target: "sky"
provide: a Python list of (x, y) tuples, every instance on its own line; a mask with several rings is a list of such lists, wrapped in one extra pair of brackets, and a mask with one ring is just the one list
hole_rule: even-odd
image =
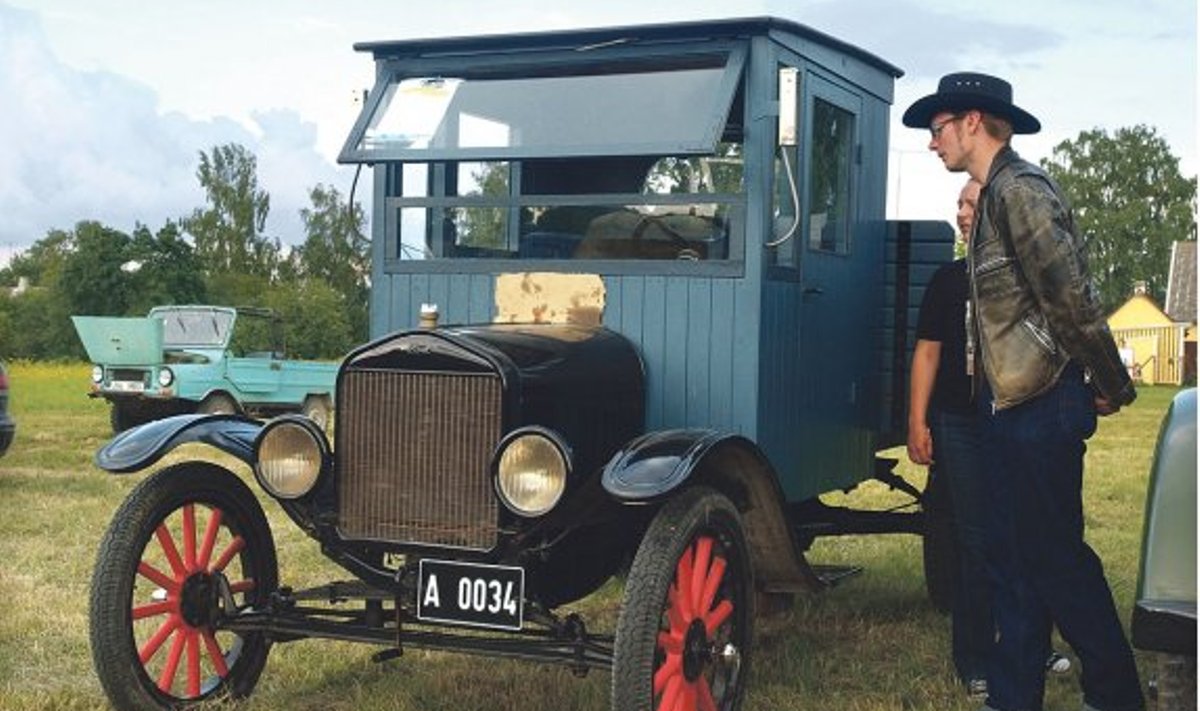
[(309, 205), (308, 190), (321, 183), (349, 195), (354, 169), (336, 164), (336, 156), (359, 111), (359, 97), (374, 81), (372, 56), (352, 50), (355, 42), (771, 15), (793, 20), (867, 50), (906, 72), (896, 83), (889, 148), (888, 219), (951, 219), (962, 176), (948, 174), (926, 147), (928, 132), (903, 128), (899, 118), (908, 104), (935, 90), (939, 76), (956, 70), (983, 71), (1011, 81), (1015, 103), (1040, 118), (1042, 133), (1013, 140), (1017, 151), (1032, 161), (1051, 156), (1054, 146), (1087, 130), (1149, 125), (1166, 141), (1186, 177), (1197, 175), (1197, 5), (1195, 0), (1009, 0), (1003, 3), (888, 0), (578, 0), (547, 10), (545, 0), (404, 2), (395, 0), (178, 0), (0, 0), (0, 265), (53, 229), (71, 229), (79, 220), (92, 219), (128, 233), (139, 223), (155, 230), (205, 204), (196, 175), (199, 152), (236, 141), (256, 154), (259, 184), (271, 197), (266, 233), (291, 246), (304, 240), (300, 210)]

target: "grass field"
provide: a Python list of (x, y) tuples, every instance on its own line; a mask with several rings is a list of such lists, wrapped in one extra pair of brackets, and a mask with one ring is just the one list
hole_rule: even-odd
[[(109, 437), (107, 405), (84, 396), (89, 366), (12, 363), (12, 411), (19, 424), (16, 442), (0, 463), (0, 626), (0, 710), (105, 708), (105, 700), (92, 670), (87, 628), (87, 601), (96, 547), (116, 507), (142, 475), (110, 476), (92, 466), (92, 455)], [(920, 540), (912, 536), (894, 535), (820, 540), (809, 555), (814, 562), (863, 565), (866, 572), (821, 595), (798, 597), (791, 610), (759, 623), (747, 709), (751, 711), (818, 709), (824, 711), (971, 710), (978, 708), (955, 684), (949, 658), (949, 621), (929, 607), (922, 581)], [(566, 669), (410, 650), (401, 659), (376, 665), (369, 658), (377, 648), (325, 641), (302, 641), (275, 646), (255, 694), (237, 709), (345, 709), (415, 711), (478, 709), (607, 710), (609, 674), (596, 672), (577, 680)], [(1088, 537), (1103, 559), (1122, 615), (1128, 620), (1136, 579), (1146, 478), (1160, 419), (1175, 389), (1145, 387), (1135, 405), (1104, 421), (1089, 447), (1085, 491)], [(301, 585), (349, 576), (327, 562), (271, 502), (264, 501), (279, 548), (281, 583)], [(598, 630), (615, 618), (621, 591), (614, 582), (578, 606)], [(1046, 709), (1078, 709), (1077, 664), (1071, 673), (1049, 679)], [(848, 496), (831, 497), (831, 502), (881, 507), (900, 500), (880, 486), (865, 485)], [(906, 478), (923, 485), (921, 473), (905, 466)], [(223, 457), (219, 460), (247, 476), (248, 472)]]

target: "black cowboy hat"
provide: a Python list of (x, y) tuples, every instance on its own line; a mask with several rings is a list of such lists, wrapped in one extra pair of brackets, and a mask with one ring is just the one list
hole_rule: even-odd
[(905, 112), (902, 118), (903, 125), (913, 128), (927, 128), (936, 114), (947, 111), (956, 112), (971, 110), (979, 110), (1007, 120), (1016, 134), (1036, 134), (1041, 128), (1038, 119), (1012, 103), (1012, 86), (1006, 81), (989, 75), (969, 72), (947, 74), (939, 81), (937, 93), (926, 96), (913, 103)]

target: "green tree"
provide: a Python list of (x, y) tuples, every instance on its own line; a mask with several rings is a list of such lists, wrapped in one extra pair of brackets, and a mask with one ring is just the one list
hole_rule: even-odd
[(17, 284), (20, 278), (25, 278), (31, 286), (57, 286), (57, 280), (65, 257), (73, 248), (73, 234), (62, 230), (52, 230), (42, 239), (36, 242), (28, 249), (14, 256), (7, 267), (0, 269), (0, 284)]
[(206, 298), (205, 280), (199, 259), (192, 246), (184, 240), (177, 224), (169, 222), (156, 233), (152, 233), (145, 225), (139, 225), (135, 230), (128, 250), (130, 258), (128, 271), (130, 279), (127, 313), (134, 315), (146, 314), (153, 306), (172, 304), (203, 303)]
[(84, 359), (84, 352), (69, 317), (70, 313), (62, 294), (56, 289), (35, 287), (18, 296), (0, 295), (0, 358), (13, 359), (51, 360), (65, 358)]
[(64, 256), (59, 288), (71, 313), (77, 315), (126, 315), (130, 292), (129, 274), (123, 268), (130, 259), (130, 236), (94, 221), (84, 221), (77, 224), (73, 238), (74, 249)]
[[(499, 207), (475, 206), (451, 211), (456, 233), (457, 246), (492, 249), (504, 249), (507, 242), (507, 209)], [(464, 163), (459, 166), (457, 191), (459, 195), (466, 197), (480, 197), (507, 198), (510, 191), (510, 164), (506, 162), (484, 162), (480, 163)]]
[(64, 265), (74, 250), (75, 232), (53, 230), (23, 253), (16, 255), (5, 270), (0, 271), (0, 284), (14, 284), (24, 276), (29, 287), (23, 294), (11, 295), (0, 291), (0, 358), (50, 359), (68, 357), (82, 358), (83, 351), (69, 318), (70, 311), (60, 287)]
[(209, 275), (235, 273), (269, 277), (273, 274), (279, 255), (279, 242), (262, 234), (269, 209), (269, 195), (258, 187), (255, 155), (238, 143), (214, 147), (209, 155), (201, 151), (197, 177), (207, 196), (207, 207), (195, 210), (190, 217), (183, 219), (183, 227), (194, 239), (196, 252)]
[(1052, 156), (1041, 164), (1060, 185), (1072, 204), (1077, 225), (1087, 244), (1089, 264), (1102, 300), (1109, 312), (1117, 308), (1132, 294), (1134, 283), (1143, 280), (1158, 303), (1164, 304), (1172, 242), (1195, 239), (1196, 177), (1185, 178), (1180, 174), (1179, 161), (1151, 126), (1118, 129), (1113, 135), (1100, 129), (1082, 132), (1075, 140), (1066, 140), (1054, 148)]
[(305, 227), (306, 241), (295, 251), (294, 280), (314, 280), (325, 284), (341, 297), (351, 332), (355, 340), (366, 340), (368, 327), (367, 316), (370, 280), (370, 243), (363, 231), (365, 220), (361, 205), (348, 206), (335, 188), (318, 185), (311, 189), (309, 195), (313, 207), (300, 210)]
[(362, 339), (356, 337), (346, 316), (346, 305), (343, 296), (326, 283), (313, 280), (305, 280), (275, 285), (265, 295), (265, 304), (273, 309), (283, 317), (285, 325), (285, 339), (288, 357), (304, 359), (335, 359), (343, 356)]
[(269, 277), (235, 272), (207, 273), (205, 283), (208, 303), (216, 305), (237, 306), (265, 306), (267, 293), (274, 287), (275, 282)]

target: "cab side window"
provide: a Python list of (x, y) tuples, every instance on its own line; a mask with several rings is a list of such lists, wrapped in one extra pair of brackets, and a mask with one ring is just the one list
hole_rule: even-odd
[(817, 97), (813, 104), (811, 154), (808, 205), (809, 248), (838, 254), (849, 252), (851, 192), (851, 175), (854, 140), (854, 115)]

